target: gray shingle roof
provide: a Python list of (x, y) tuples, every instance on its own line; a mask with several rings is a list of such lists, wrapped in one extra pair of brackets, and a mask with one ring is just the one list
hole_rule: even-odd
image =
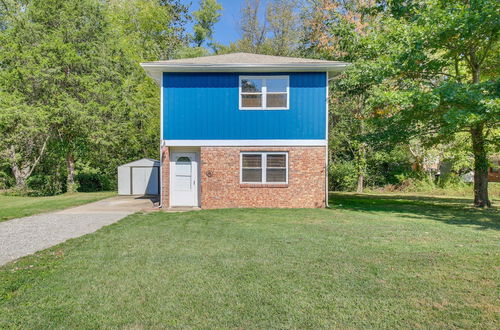
[(229, 54), (192, 58), (150, 62), (141, 63), (141, 65), (150, 77), (161, 83), (162, 72), (262, 72), (327, 72), (332, 75), (336, 75), (343, 71), (349, 64), (345, 62), (289, 57), (264, 55), (248, 53), (233, 53)]
[(197, 65), (224, 64), (233, 64), (260, 65), (264, 64), (268, 65), (273, 64), (315, 64), (313, 63), (322, 64), (331, 64), (335, 63), (339, 64), (344, 62), (313, 59), (290, 57), (265, 55), (248, 53), (238, 52), (239, 53), (234, 53), (219, 55), (180, 59), (163, 61), (147, 62), (143, 64), (172, 64), (183, 65), (181, 64), (190, 65), (188, 64)]

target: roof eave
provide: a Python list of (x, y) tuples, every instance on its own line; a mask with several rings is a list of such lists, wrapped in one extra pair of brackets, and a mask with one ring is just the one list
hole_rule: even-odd
[(351, 63), (341, 62), (336, 63), (311, 63), (289, 64), (203, 64), (180, 64), (146, 63), (141, 63), (141, 65), (150, 77), (159, 83), (161, 82), (161, 76), (162, 72), (327, 72), (336, 75), (343, 71)]

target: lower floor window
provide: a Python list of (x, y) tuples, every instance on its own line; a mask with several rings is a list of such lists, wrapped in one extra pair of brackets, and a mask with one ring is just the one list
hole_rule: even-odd
[(288, 183), (288, 152), (241, 152), (241, 172), (240, 174), (242, 183)]

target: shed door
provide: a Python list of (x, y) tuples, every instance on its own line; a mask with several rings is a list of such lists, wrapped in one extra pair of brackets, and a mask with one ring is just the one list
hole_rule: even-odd
[(170, 201), (172, 206), (198, 206), (198, 166), (196, 153), (173, 153), (172, 156), (170, 165), (171, 173), (171, 194)]
[(132, 195), (153, 195), (158, 194), (158, 167), (132, 167)]

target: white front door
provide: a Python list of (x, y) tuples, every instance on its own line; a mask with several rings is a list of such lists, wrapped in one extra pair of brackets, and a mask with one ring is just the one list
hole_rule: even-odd
[(198, 206), (198, 166), (197, 153), (191, 152), (173, 152), (170, 162), (170, 202), (171, 206)]

